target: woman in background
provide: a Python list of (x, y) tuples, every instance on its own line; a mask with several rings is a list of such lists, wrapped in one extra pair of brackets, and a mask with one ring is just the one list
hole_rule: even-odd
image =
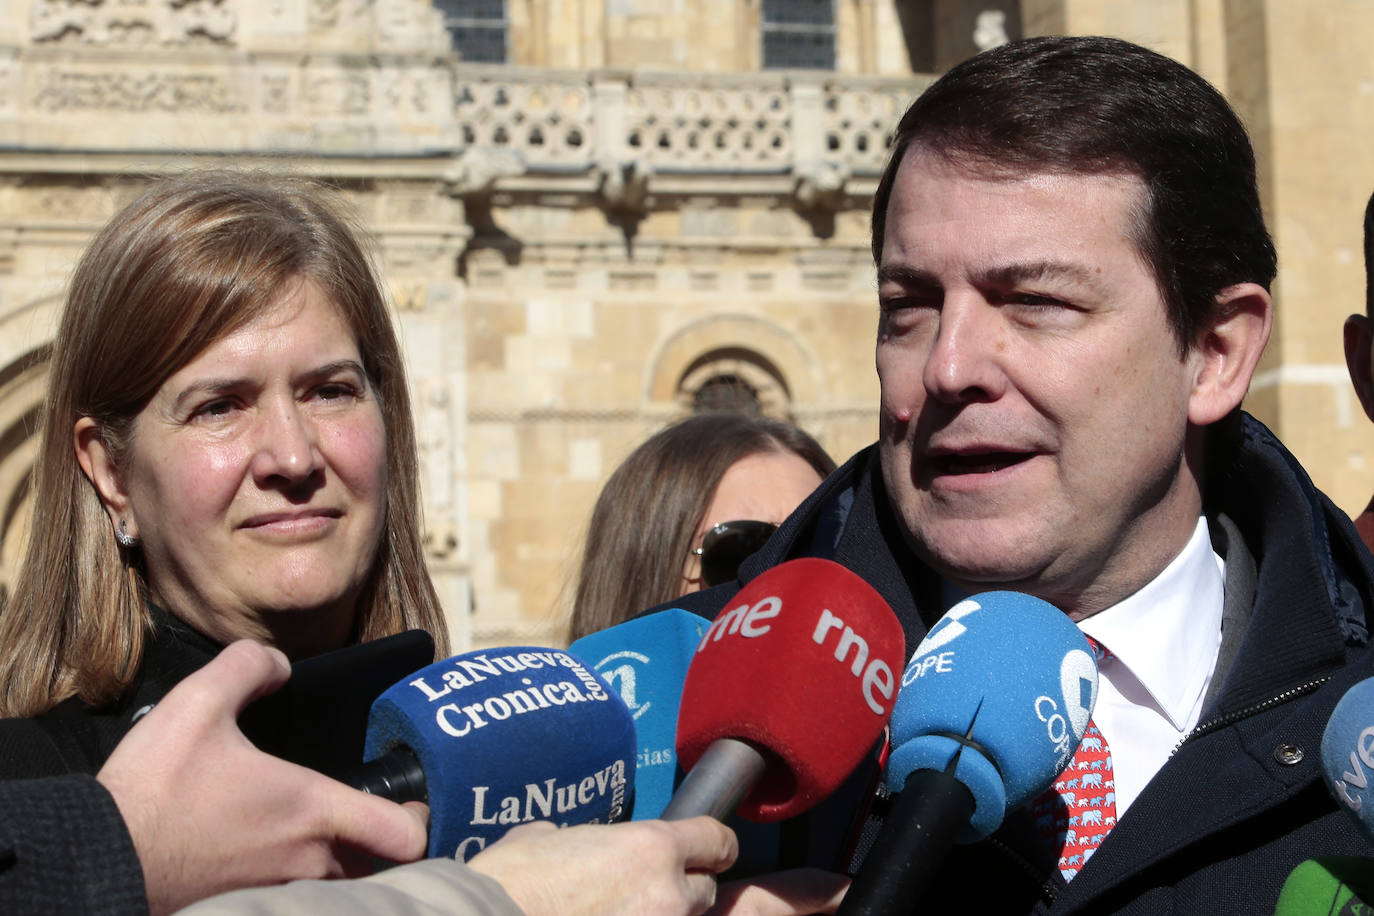
[(696, 414), (662, 430), (637, 447), (611, 475), (598, 497), (588, 526), (568, 633), (569, 642), (620, 622), (645, 609), (733, 578), (740, 562), (761, 547), (774, 530), (835, 467), (835, 463), (813, 437), (793, 425), (766, 418), (723, 412)]

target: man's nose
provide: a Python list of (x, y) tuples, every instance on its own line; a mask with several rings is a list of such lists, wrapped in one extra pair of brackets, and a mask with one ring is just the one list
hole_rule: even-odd
[(931, 398), (950, 404), (996, 400), (1004, 393), (1007, 381), (1002, 368), (1002, 355), (1007, 348), (1006, 330), (996, 308), (971, 291), (957, 294), (947, 293), (940, 312), (938, 330), (924, 368), (923, 382)]

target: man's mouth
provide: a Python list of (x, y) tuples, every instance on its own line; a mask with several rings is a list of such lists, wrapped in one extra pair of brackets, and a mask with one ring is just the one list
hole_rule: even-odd
[(980, 452), (965, 454), (943, 454), (930, 456), (931, 467), (938, 475), (967, 475), (993, 473), (1023, 462), (1033, 457), (1033, 453), (1025, 452)]

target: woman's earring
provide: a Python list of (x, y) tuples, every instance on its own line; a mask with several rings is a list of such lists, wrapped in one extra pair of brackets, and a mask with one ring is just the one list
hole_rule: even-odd
[(135, 536), (128, 534), (126, 528), (126, 521), (121, 519), (115, 534), (117, 540), (120, 545), (126, 549), (136, 547), (140, 540)]

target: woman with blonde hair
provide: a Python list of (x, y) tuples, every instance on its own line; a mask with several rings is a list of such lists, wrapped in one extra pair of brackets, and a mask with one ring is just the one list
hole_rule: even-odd
[[(353, 226), (323, 187), (234, 173), (193, 173), (158, 183), (116, 215), (93, 240), (76, 267), (54, 344), (34, 480), (30, 542), (14, 591), (0, 615), (0, 714), (39, 719), (65, 767), (94, 772), (141, 711), (236, 638), (251, 637), (300, 658), (412, 628), (426, 629), (447, 655), (441, 610), (422, 558), (416, 446), (402, 361), (381, 288)], [(12, 720), (0, 740), (0, 776), (43, 775), (60, 766), (49, 753), (17, 744)]]
[[(430, 631), (442, 656), (448, 654), (437, 598), (424, 566), (418, 524), (416, 447), (400, 353), (376, 278), (353, 230), (321, 188), (231, 174), (191, 174), (159, 184), (119, 213), (94, 239), (76, 269), (53, 350), (26, 564), (0, 620), (0, 703), (9, 718), (0, 721), (0, 776), (15, 807), (0, 826), (0, 902), (31, 909), (167, 912), (216, 892), (293, 880), (368, 873), (374, 856), (414, 858), (425, 848), (418, 813), (257, 751), (238, 732), (237, 710), (287, 679), (285, 659), (251, 643), (267, 643), (296, 659), (415, 627)], [(701, 913), (715, 896), (714, 876), (735, 859), (735, 837), (712, 819), (696, 818), (669, 825), (525, 825), (471, 860), (433, 859), (355, 883), (298, 883), (209, 902), (210, 912), (364, 911), (432, 905), (460, 912), (637, 912), (647, 899), (662, 912)], [(832, 911), (841, 885), (830, 878), (820, 897)], [(814, 912), (814, 879), (795, 912)]]

